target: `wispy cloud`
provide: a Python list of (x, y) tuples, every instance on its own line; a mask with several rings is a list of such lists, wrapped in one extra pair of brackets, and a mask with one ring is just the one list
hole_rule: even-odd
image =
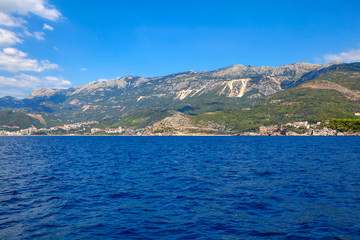
[(7, 89), (4, 88), (0, 89), (0, 96), (11, 96), (21, 98), (26, 97), (26, 93), (23, 91), (18, 89), (14, 89), (10, 88), (11, 89), (5, 88)]
[(63, 88), (71, 85), (71, 82), (62, 78), (62, 77), (47, 76), (43, 78), (43, 84), (46, 86), (57, 88)]
[(62, 78), (63, 77), (50, 76), (42, 77), (42, 78), (22, 73), (12, 77), (8, 77), (0, 76), (0, 87), (14, 87), (22, 89), (30, 89), (34, 90), (40, 87), (62, 88), (66, 87), (71, 85), (71, 82)]
[(335, 61), (344, 62), (355, 62), (360, 61), (360, 49), (350, 49), (352, 50), (342, 52), (337, 54), (328, 54), (323, 56), (323, 60), (327, 63)]
[(52, 31), (55, 29), (53, 27), (45, 23), (43, 25), (43, 30), (48, 30)]
[(104, 82), (109, 80), (108, 79), (102, 78), (101, 78), (96, 81), (100, 82)]
[(85, 68), (81, 68), (80, 71), (87, 71), (89, 69)]
[(25, 36), (34, 38), (38, 40), (45, 40), (45, 33), (43, 32), (34, 32), (32, 33), (28, 31), (25, 28), (24, 33)]
[(40, 78), (33, 76), (21, 73), (22, 74), (17, 75), (13, 77), (6, 77), (0, 76), (0, 86), (5, 87), (3, 86), (12, 87), (16, 87), (26, 89), (30, 88), (32, 89), (40, 84), (41, 81)]
[(2, 70), (10, 72), (31, 71), (36, 72), (43, 72), (44, 70), (53, 69), (57, 69), (60, 67), (56, 64), (51, 63), (47, 60), (43, 60), (39, 61), (35, 59), (31, 59), (27, 58), (27, 54), (15, 48), (6, 48), (1, 51), (0, 52), (0, 70)]

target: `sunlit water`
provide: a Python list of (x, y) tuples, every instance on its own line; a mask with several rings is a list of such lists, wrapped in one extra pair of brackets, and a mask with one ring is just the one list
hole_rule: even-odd
[(360, 137), (355, 137), (0, 137), (0, 239), (360, 239)]

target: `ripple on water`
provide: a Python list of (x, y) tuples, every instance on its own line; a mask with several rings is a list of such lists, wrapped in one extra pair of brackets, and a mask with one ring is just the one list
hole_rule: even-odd
[(282, 138), (266, 137), (119, 137), (0, 137), (0, 239), (193, 239), (360, 239), (360, 221), (358, 215), (360, 211), (360, 138), (286, 137)]

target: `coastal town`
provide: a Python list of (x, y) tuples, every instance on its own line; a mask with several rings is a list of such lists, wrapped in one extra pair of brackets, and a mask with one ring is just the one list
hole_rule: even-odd
[(232, 131), (208, 131), (212, 129), (203, 128), (199, 128), (195, 131), (189, 131), (185, 129), (170, 129), (168, 128), (164, 130), (158, 129), (154, 129), (153, 127), (139, 128), (128, 128), (120, 126), (116, 128), (100, 128), (95, 126), (100, 123), (96, 121), (87, 121), (89, 122), (84, 122), (69, 124), (47, 128), (37, 128), (34, 126), (25, 129), (21, 129), (17, 126), (8, 126), (4, 125), (0, 126), (0, 136), (27, 136), (56, 135), (104, 135), (147, 136), (195, 135), (224, 135), (247, 136), (359, 136), (359, 132), (343, 132), (333, 129), (327, 127), (328, 121), (311, 124), (307, 121), (288, 123), (281, 125), (259, 126), (258, 131), (250, 132), (245, 132), (239, 133)]
[(116, 128), (103, 128), (93, 127), (99, 123), (98, 121), (89, 121), (87, 122), (83, 122), (70, 124), (66, 124), (62, 126), (58, 126), (47, 128), (36, 128), (35, 126), (29, 127), (31, 128), (22, 129), (18, 126), (8, 126), (4, 125), (0, 126), (0, 135), (5, 136), (24, 136), (35, 135), (33, 136), (40, 135), (138, 135), (146, 129), (142, 128), (138, 128), (138, 129), (118, 127)]

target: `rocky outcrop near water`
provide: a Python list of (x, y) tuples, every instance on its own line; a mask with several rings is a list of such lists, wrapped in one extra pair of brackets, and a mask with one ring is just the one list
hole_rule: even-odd
[(179, 112), (175, 112), (173, 115), (153, 124), (152, 126), (148, 126), (143, 133), (143, 135), (202, 135), (206, 135), (227, 134), (225, 133), (231, 134), (231, 131), (226, 130), (226, 127), (220, 124), (215, 123), (211, 122), (203, 121), (199, 123), (195, 123), (190, 120), (188, 116)]
[(337, 136), (340, 132), (336, 130), (329, 128), (325, 127), (321, 129), (310, 129), (307, 133), (306, 135), (313, 136)]
[(329, 128), (325, 127), (321, 129), (310, 129), (307, 133), (306, 135), (311, 136), (360, 136), (360, 133), (356, 133), (349, 131), (351, 132), (343, 132)]

